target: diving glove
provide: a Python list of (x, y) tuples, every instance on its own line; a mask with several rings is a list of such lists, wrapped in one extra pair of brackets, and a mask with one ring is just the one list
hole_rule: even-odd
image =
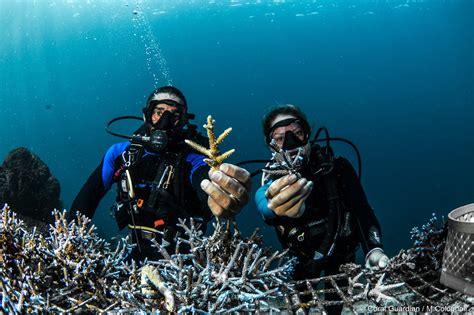
[(367, 268), (374, 269), (378, 269), (378, 268), (382, 269), (387, 267), (388, 265), (389, 259), (388, 257), (381, 248), (376, 247), (369, 251), (366, 256), (365, 261), (365, 267)]

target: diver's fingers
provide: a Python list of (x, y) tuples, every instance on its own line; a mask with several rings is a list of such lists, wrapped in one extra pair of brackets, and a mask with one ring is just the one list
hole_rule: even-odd
[[(224, 210), (233, 212), (237, 213), (241, 207), (237, 200), (232, 196), (225, 192), (217, 185), (206, 179), (201, 182), (201, 187), (208, 195), (212, 199)], [(220, 212), (217, 209), (216, 212)]]
[(298, 177), (294, 174), (290, 174), (282, 177), (277, 180), (276, 180), (270, 185), (265, 194), (268, 199), (270, 199), (274, 196), (276, 195), (285, 187), (292, 184), (297, 181)]
[(217, 204), (215, 200), (210, 197), (208, 197), (208, 205), (212, 212), (214, 216), (216, 216), (223, 219), (230, 219), (232, 216), (233, 218), (233, 213), (229, 211), (227, 211), (218, 204)]
[(227, 163), (224, 163), (220, 165), (219, 170), (230, 177), (233, 178), (242, 184), (247, 190), (251, 190), (251, 180), (250, 173), (245, 169), (235, 165)]
[(285, 214), (287, 217), (294, 218), (298, 218), (302, 216), (305, 210), (305, 207), (304, 202), (306, 198), (302, 198), (292, 207), (285, 212)]
[(311, 192), (312, 182), (308, 182), (305, 186), (305, 193), (302, 195), (298, 195), (292, 198), (285, 203), (279, 206), (272, 210), (279, 216), (298, 217), (302, 215), (304, 211), (304, 202)]
[(305, 178), (300, 178), (297, 182), (292, 184), (288, 186), (283, 190), (282, 190), (268, 201), (268, 207), (273, 210), (280, 206), (284, 204), (294, 197), (300, 198), (304, 195), (310, 190), (312, 189), (312, 182), (308, 182)]
[(236, 199), (237, 203), (243, 206), (248, 202), (249, 198), (249, 192), (242, 183), (220, 171), (214, 171), (210, 173), (210, 178), (214, 184), (215, 184), (222, 190), (226, 192), (230, 195)]

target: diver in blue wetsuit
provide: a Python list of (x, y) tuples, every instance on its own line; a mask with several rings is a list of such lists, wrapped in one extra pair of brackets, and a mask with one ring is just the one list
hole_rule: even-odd
[(176, 225), (180, 218), (191, 218), (200, 223), (201, 228), (204, 232), (207, 224), (213, 215), (223, 218), (231, 217), (238, 213), (249, 200), (250, 175), (246, 170), (231, 164), (222, 164), (219, 171), (211, 172), (203, 160), (204, 156), (195, 152), (184, 143), (184, 139), (191, 139), (207, 146), (207, 139), (196, 132), (196, 126), (189, 124), (189, 119), (192, 114), (188, 114), (186, 99), (176, 87), (166, 86), (157, 89), (150, 95), (143, 110), (144, 124), (130, 137), (132, 140), (115, 144), (109, 148), (100, 164), (90, 176), (73, 202), (70, 213), (73, 218), (77, 211), (92, 218), (100, 201), (113, 184), (117, 183), (117, 198), (113, 208), (113, 213), (120, 230), (128, 226), (132, 242), (136, 245), (132, 258), (140, 260), (161, 258), (156, 248), (151, 247), (151, 240), (155, 239), (168, 246), (167, 250), (173, 253), (175, 236), (181, 232)]
[[(323, 271), (326, 276), (338, 273), (341, 265), (346, 263), (355, 262), (356, 249), (361, 245), (366, 257), (366, 268), (385, 268), (389, 258), (384, 254), (379, 223), (367, 199), (357, 174), (347, 159), (334, 156), (329, 145), (330, 139), (326, 129), (327, 142), (325, 147), (321, 147), (316, 143), (318, 131), (314, 140), (310, 141), (311, 129), (304, 114), (298, 107), (291, 105), (281, 105), (270, 110), (264, 117), (262, 121), (265, 139), (267, 144), (277, 150), (285, 150), (291, 157), (286, 161), (294, 161), (298, 168), (298, 172), (284, 176), (273, 173), (262, 178), (262, 184), (255, 196), (258, 210), (267, 224), (274, 226), (279, 240), (282, 246), (289, 249), (291, 255), (298, 259), (293, 276), (294, 280), (300, 280), (319, 277)], [(331, 313), (339, 313), (342, 308), (334, 305), (327, 310)], [(338, 299), (337, 294), (326, 294), (326, 299), (331, 300)]]

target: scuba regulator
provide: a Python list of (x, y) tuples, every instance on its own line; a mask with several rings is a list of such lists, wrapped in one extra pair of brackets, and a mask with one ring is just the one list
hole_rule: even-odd
[[(159, 121), (155, 124), (145, 123), (132, 135), (127, 135), (115, 132), (111, 130), (111, 126), (118, 121), (127, 120), (136, 120), (143, 121), (143, 118), (136, 116), (123, 116), (117, 117), (109, 121), (106, 126), (106, 132), (114, 136), (122, 138), (142, 144), (149, 149), (155, 152), (161, 152), (173, 144), (183, 141), (186, 135), (195, 131), (197, 127), (195, 125), (189, 124), (188, 120), (195, 118), (194, 114), (186, 113), (186, 123), (187, 129), (183, 131), (180, 125), (174, 125), (175, 120), (174, 118), (174, 114), (168, 111), (164, 111)], [(148, 130), (152, 130), (149, 135), (143, 134)]]
[(169, 142), (169, 138), (166, 131), (159, 129), (152, 131), (150, 135), (143, 135), (139, 133), (144, 130), (146, 125), (142, 125), (135, 133), (131, 135), (127, 135), (118, 133), (111, 130), (110, 126), (118, 121), (125, 120), (136, 120), (143, 121), (142, 117), (134, 116), (121, 116), (113, 119), (108, 122), (106, 126), (106, 132), (114, 136), (126, 139), (135, 142), (142, 144), (146, 147), (156, 152), (162, 151), (167, 147)]

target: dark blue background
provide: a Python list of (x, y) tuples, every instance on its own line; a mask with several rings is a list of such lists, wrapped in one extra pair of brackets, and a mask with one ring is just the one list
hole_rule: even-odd
[[(474, 101), (473, 92), (474, 44), (473, 1), (331, 1), (275, 3), (263, 0), (259, 1), (165, 1), (141, 2), (139, 6), (133, 1), (0, 1), (0, 157), (19, 145), (30, 148), (46, 162), (62, 184), (62, 199), (67, 207), (109, 146), (119, 140), (103, 132), (106, 121), (118, 115), (139, 114), (146, 97), (156, 84), (166, 84), (168, 78), (186, 94), (191, 111), (197, 114), (197, 123), (201, 126), (208, 114), (215, 116), (218, 131), (232, 125), (234, 131), (224, 144), (224, 149), (232, 147), (238, 149), (231, 161), (268, 157), (260, 127), (260, 119), (266, 108), (279, 103), (292, 103), (301, 106), (307, 113), (315, 127), (327, 125), (332, 135), (349, 138), (359, 146), (363, 159), (363, 185), (381, 223), (387, 250), (393, 256), (400, 248), (410, 246), (409, 231), (413, 226), (425, 223), (433, 212), (445, 216), (451, 209), (474, 201)], [(247, 233), (260, 226), (269, 244), (279, 247), (272, 229), (264, 226), (252, 202), (238, 218), (240, 228)], [(113, 236), (119, 232), (107, 212), (114, 194), (110, 193), (96, 213), (95, 221), (106, 236)], [(344, 145), (335, 145), (336, 152), (355, 161), (353, 152)], [(159, 43), (161, 54), (153, 49), (146, 55), (146, 48), (153, 39)], [(162, 73), (159, 56), (167, 62), (168, 73)], [(125, 131), (131, 131), (135, 126), (118, 126)]]

